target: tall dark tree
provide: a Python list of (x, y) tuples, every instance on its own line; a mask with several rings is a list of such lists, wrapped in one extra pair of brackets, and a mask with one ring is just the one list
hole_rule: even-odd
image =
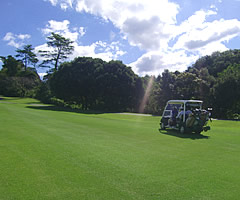
[(182, 73), (181, 73), (176, 76), (176, 80), (174, 84), (175, 96), (176, 94), (175, 98), (180, 99), (196, 99), (198, 96), (198, 92), (197, 90), (199, 83), (198, 79), (196, 75), (188, 72), (184, 72)]
[(214, 105), (213, 103), (214, 111), (215, 115), (216, 115), (222, 118), (234, 118), (234, 114), (238, 114), (240, 118), (240, 89), (239, 91), (240, 85), (240, 65), (236, 64), (232, 65), (230, 65), (227, 69), (220, 73), (216, 83), (214, 87), (214, 96), (213, 94), (214, 100)]
[(158, 81), (162, 78), (159, 76), (156, 78), (153, 76), (151, 77), (147, 75), (144, 77), (142, 77), (143, 85), (144, 83), (145, 92), (143, 100), (141, 104), (144, 104), (146, 101), (146, 103), (144, 106), (144, 112), (147, 113), (156, 114), (160, 114), (163, 107), (159, 104), (160, 100), (162, 97), (162, 93), (160, 81)]
[(34, 67), (38, 61), (36, 54), (33, 52), (34, 48), (32, 48), (32, 45), (26, 45), (22, 48), (24, 49), (18, 49), (15, 51), (19, 54), (16, 55), (16, 57), (20, 57), (22, 61), (23, 62), (25, 67), (25, 71), (27, 71), (28, 64), (32, 64)]
[(102, 85), (101, 89), (102, 93), (100, 96), (103, 102), (105, 107), (107, 110), (122, 111), (131, 110), (132, 108), (139, 109), (139, 105), (141, 98), (142, 93), (143, 95), (143, 88), (142, 83), (139, 77), (135, 75), (131, 68), (126, 66), (120, 61), (110, 61), (104, 65), (104, 69), (102, 74), (98, 78), (99, 83)]
[(13, 56), (10, 55), (6, 57), (1, 56), (0, 59), (1, 59), (3, 63), (2, 67), (2, 71), (4, 74), (5, 72), (7, 76), (16, 76), (21, 70), (23, 65), (21, 61), (16, 60)]
[(0, 94), (7, 96), (22, 96), (20, 97), (29, 96), (34, 96), (35, 89), (38, 85), (40, 83), (40, 79), (38, 75), (35, 71), (27, 69), (27, 71), (23, 70), (23, 65), (22, 61), (17, 60), (12, 56), (8, 56), (6, 57), (0, 57), (3, 62), (3, 64), (2, 68), (0, 72)]
[(209, 74), (208, 70), (207, 68), (203, 68), (199, 70), (199, 74), (197, 76), (197, 81), (196, 79), (197, 83), (198, 81), (197, 88), (194, 89), (197, 90), (196, 97), (198, 99), (199, 99), (203, 100), (205, 108), (206, 107), (212, 107), (213, 102), (212, 89), (215, 83), (215, 78)]
[(174, 72), (169, 72), (169, 70), (165, 70), (162, 74), (161, 80), (161, 84), (162, 96), (161, 100), (165, 105), (166, 101), (167, 101), (171, 99), (175, 99), (176, 95), (175, 83), (176, 81), (176, 74), (172, 73)]
[(74, 50), (73, 41), (64, 37), (59, 34), (54, 33), (52, 32), (50, 36), (47, 37), (47, 41), (48, 40), (47, 44), (50, 50), (40, 50), (39, 52), (42, 57), (45, 58), (45, 59), (41, 65), (42, 66), (46, 66), (46, 64), (53, 64), (54, 66), (55, 71), (57, 71), (60, 63), (68, 57), (73, 51)]
[(83, 110), (92, 109), (115, 111), (133, 110), (138, 107), (140, 100), (140, 96), (143, 90), (140, 78), (128, 67), (119, 61), (114, 61), (106, 62), (100, 59), (96, 59), (84, 57), (75, 58), (73, 62), (64, 63), (59, 70), (55, 72), (50, 80), (50, 85), (54, 95), (68, 103), (76, 103), (82, 106)]

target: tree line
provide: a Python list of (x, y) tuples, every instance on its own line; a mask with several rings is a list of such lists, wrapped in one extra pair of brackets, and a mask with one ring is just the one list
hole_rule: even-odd
[[(38, 64), (39, 61), (31, 45), (26, 45), (21, 49), (16, 50), (16, 56), (0, 57), (3, 63), (0, 73), (0, 94), (8, 96), (29, 96), (37, 98), (46, 103), (51, 103), (63, 106), (67, 106), (76, 107), (83, 110), (120, 111), (142, 112), (154, 114), (161, 114), (167, 101), (171, 99), (200, 99), (204, 101), (204, 108), (213, 107), (212, 116), (219, 118), (240, 118), (240, 50), (229, 50), (221, 53), (217, 51), (211, 55), (200, 58), (191, 66), (183, 72), (176, 71), (171, 73), (167, 68), (161, 75), (140, 77), (133, 72), (131, 68), (125, 65), (120, 61), (114, 61), (106, 62), (101, 59), (96, 59), (89, 57), (78, 57), (71, 61), (62, 62), (74, 51), (73, 42), (56, 33), (52, 33), (47, 39), (47, 43), (51, 50), (41, 50), (38, 52), (42, 58), (42, 62)], [(43, 81), (41, 81), (36, 71), (36, 67), (47, 67), (51, 67)]]
[(54, 65), (54, 69), (48, 72), (57, 71), (59, 65), (63, 60), (67, 58), (67, 55), (71, 54), (74, 48), (72, 45), (72, 41), (60, 35), (55, 33), (51, 33), (51, 35), (47, 37), (47, 44), (50, 50), (41, 50), (38, 52), (43, 59), (43, 61), (39, 64), (37, 64), (39, 61), (32, 45), (26, 45), (21, 49), (16, 49), (16, 55), (14, 56), (10, 55), (6, 57), (0, 55), (0, 58), (3, 64), (0, 73), (0, 94), (7, 96), (18, 96), (23, 97), (27, 96), (31, 97), (35, 97), (39, 87), (41, 83), (40, 78), (37, 72), (36, 67), (51, 67), (51, 65)]
[[(161, 113), (167, 100), (174, 99), (199, 99), (204, 101), (204, 108), (212, 107), (212, 115), (217, 118), (240, 119), (240, 50), (229, 50), (221, 53), (216, 52), (209, 56), (205, 56), (199, 59), (191, 66), (183, 72), (170, 72), (166, 70), (160, 75), (158, 77), (154, 77), (154, 83), (148, 103), (145, 108), (145, 112), (154, 113)], [(149, 77), (145, 77), (146, 80), (151, 78)]]

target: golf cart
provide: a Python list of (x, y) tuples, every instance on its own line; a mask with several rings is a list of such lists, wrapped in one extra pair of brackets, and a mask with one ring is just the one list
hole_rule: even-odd
[(160, 123), (160, 126), (161, 130), (165, 130), (167, 128), (178, 130), (182, 133), (193, 132), (199, 134), (203, 131), (207, 131), (210, 130), (210, 126), (206, 126), (209, 119), (210, 113), (207, 111), (202, 109), (202, 104), (203, 102), (199, 100), (170, 100), (165, 107)]

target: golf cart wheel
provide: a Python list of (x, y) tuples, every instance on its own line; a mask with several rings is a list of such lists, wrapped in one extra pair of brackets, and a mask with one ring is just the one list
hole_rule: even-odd
[(165, 126), (163, 122), (161, 122), (160, 127), (161, 125), (161, 130), (165, 130)]
[(185, 132), (185, 128), (182, 124), (182, 126), (180, 126), (179, 130), (181, 134), (184, 134)]

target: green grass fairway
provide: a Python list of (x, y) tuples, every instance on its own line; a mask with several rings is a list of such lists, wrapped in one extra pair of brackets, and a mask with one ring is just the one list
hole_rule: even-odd
[(232, 121), (214, 121), (210, 124), (212, 130), (199, 136), (193, 135), (182, 135), (173, 131), (158, 131), (160, 117), (125, 115), (119, 114), (81, 113), (73, 110), (59, 109), (52, 106), (44, 106), (34, 99), (4, 98), (0, 101), (0, 200), (54, 199), (59, 200), (73, 199), (120, 200), (144, 200), (201, 199), (238, 200), (240, 196), (240, 122)]

